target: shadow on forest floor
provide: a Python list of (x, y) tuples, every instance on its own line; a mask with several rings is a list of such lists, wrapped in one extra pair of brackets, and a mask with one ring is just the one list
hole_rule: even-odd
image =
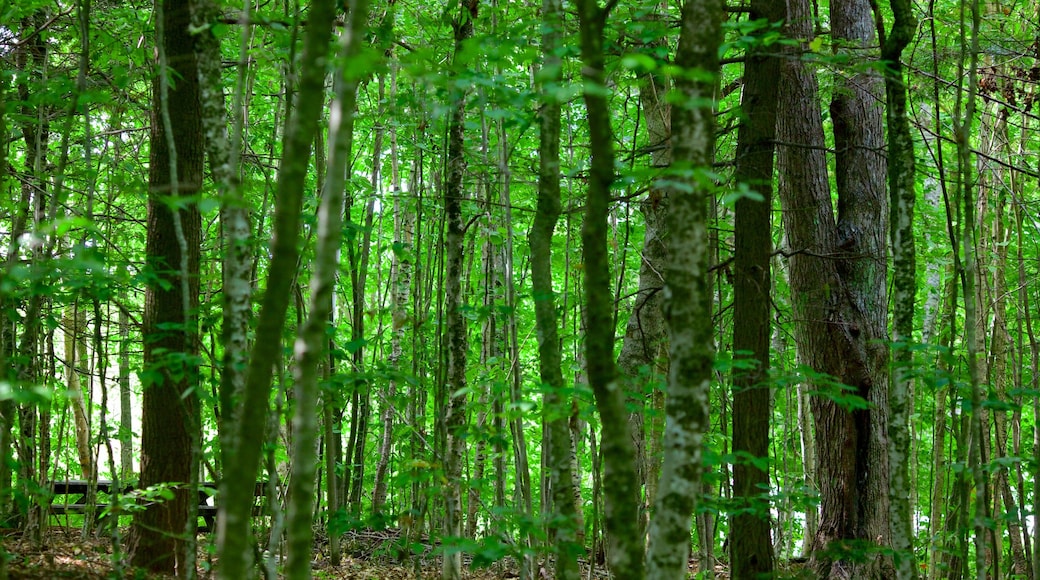
[[(116, 577), (112, 559), (110, 538), (92, 537), (85, 541), (80, 538), (79, 530), (56, 526), (48, 529), (43, 545), (38, 547), (17, 534), (3, 537), (2, 546), (8, 557), (7, 574), (10, 579), (42, 580), (61, 579), (106, 580)], [(380, 547), (393, 532), (349, 532), (343, 539), (341, 562), (334, 566), (328, 559), (327, 542), (319, 537), (312, 566), (315, 580), (435, 580), (440, 578), (440, 558), (428, 553), (419, 560), (420, 570), (417, 576), (415, 562), (393, 561)], [(462, 576), (466, 580), (494, 580), (520, 578), (516, 562), (508, 559), (485, 568), (465, 569)], [(211, 536), (200, 536), (197, 579), (204, 580), (216, 578), (212, 571), (216, 559), (212, 554)], [(169, 577), (153, 574), (136, 574), (128, 568), (123, 577), (128, 579), (157, 580)], [(552, 578), (552, 569), (535, 567), (533, 578)], [(730, 578), (725, 566), (717, 566), (714, 578), (721, 580)], [(605, 580), (609, 577), (600, 565), (594, 571), (593, 578)], [(801, 577), (796, 569), (779, 573), (778, 577)], [(583, 565), (582, 578), (588, 578), (588, 568)], [(690, 578), (697, 567), (691, 559)]]

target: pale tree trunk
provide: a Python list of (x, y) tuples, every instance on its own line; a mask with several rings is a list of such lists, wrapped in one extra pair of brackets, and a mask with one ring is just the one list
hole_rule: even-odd
[(680, 183), (669, 194), (668, 230), (670, 255), (665, 273), (665, 296), (670, 345), (668, 387), (662, 470), (654, 514), (650, 524), (647, 578), (658, 580), (685, 578), (689, 551), (690, 523), (701, 487), (703, 440), (709, 418), (708, 403), (714, 353), (709, 276), (708, 201), (712, 194), (701, 173), (710, 170), (714, 157), (714, 112), (712, 105), (719, 69), (718, 48), (722, 39), (721, 22), (723, 7), (718, 0), (700, 2), (688, 0), (683, 4), (679, 43), (674, 63), (685, 70), (697, 69), (701, 75), (676, 77), (675, 84), (684, 101), (672, 111), (672, 162), (670, 179)]
[[(638, 287), (626, 327), (617, 363), (619, 374), (625, 382), (629, 406), (636, 409), (629, 416), (631, 434), (635, 446), (639, 481), (644, 490), (641, 503), (640, 524), (644, 535), (655, 498), (660, 469), (660, 440), (663, 415), (654, 412), (664, 395), (660, 386), (667, 378), (667, 331), (662, 308), (664, 280), (663, 275), (667, 259), (665, 222), (668, 204), (668, 189), (656, 181), (651, 183), (647, 198), (638, 205), (644, 219), (644, 234), (638, 278)], [(654, 72), (641, 75), (638, 80), (639, 100), (646, 129), (651, 165), (655, 168), (667, 168), (671, 161), (670, 129), (671, 111), (666, 98), (671, 82), (665, 74)], [(667, 48), (664, 37), (637, 47), (652, 51)], [(657, 12), (647, 17), (652, 22), (661, 22), (662, 16)], [(647, 414), (646, 401), (650, 402), (651, 412)]]
[[(461, 479), (465, 443), (464, 432), (467, 418), (466, 371), (467, 349), (467, 326), (461, 310), (463, 305), (462, 287), (465, 227), (462, 210), (466, 166), (464, 137), (465, 133), (466, 93), (454, 94), (448, 129), (447, 172), (444, 190), (444, 218), (446, 227), (444, 292), (445, 344), (447, 363), (444, 377), (447, 400), (444, 411), (444, 424), (446, 432), (445, 451), (445, 509), (444, 534), (449, 537), (460, 537), (462, 532)], [(466, 42), (473, 37), (479, 4), (477, 0), (460, 0), (459, 13), (453, 22), (455, 56), (460, 56)], [(461, 576), (462, 561), (460, 552), (443, 555), (442, 580), (458, 580)]]
[(612, 186), (615, 180), (613, 138), (604, 68), (603, 32), (609, 12), (600, 8), (595, 0), (578, 0), (577, 5), (585, 88), (584, 95), (588, 121), (591, 157), (584, 223), (582, 229), (582, 252), (585, 263), (586, 329), (585, 354), (588, 382), (593, 392), (601, 421), (604, 470), (604, 516), (608, 539), (607, 554), (613, 574), (620, 579), (641, 580), (644, 574), (643, 549), (638, 519), (639, 481), (623, 392), (619, 383), (614, 358), (615, 329), (607, 244), (607, 222)]
[(243, 26), (234, 96), (232, 107), (233, 129), (229, 137), (225, 121), (228, 111), (225, 101), (220, 42), (212, 30), (220, 18), (220, 9), (210, 0), (192, 0), (192, 25), (200, 31), (195, 37), (195, 48), (198, 65), (202, 121), (209, 166), (219, 189), (221, 205), (223, 305), (222, 310), (222, 343), (224, 352), (222, 364), (218, 429), (224, 453), (234, 449), (238, 443), (229, 439), (234, 432), (227, 427), (236, 421), (238, 404), (244, 388), (249, 352), (248, 335), (251, 316), (252, 268), (251, 233), (248, 210), (240, 188), (240, 149), (244, 120), (242, 105), (248, 70), (248, 50), (253, 26)]
[(86, 327), (86, 312), (80, 309), (78, 302), (66, 308), (63, 322), (65, 341), (66, 381), (69, 394), (68, 398), (74, 415), (76, 445), (83, 479), (92, 480), (95, 476), (95, 468), (90, 445), (90, 429), (80, 377), (87, 372), (87, 353), (85, 337)]
[(218, 521), (218, 577), (227, 580), (240, 580), (248, 576), (252, 561), (250, 515), (253, 498), (251, 494), (235, 493), (235, 489), (250, 489), (255, 483), (260, 461), (263, 438), (254, 435), (264, 432), (267, 421), (268, 403), (274, 366), (282, 347), (281, 335), (289, 302), (299, 254), (297, 247), (304, 185), (311, 145), (324, 99), (325, 57), (332, 34), (335, 3), (328, 0), (317, 0), (311, 3), (309, 18), (312, 24), (305, 30), (294, 113), (284, 138), (282, 162), (279, 170), (275, 199), (274, 233), (271, 243), (271, 258), (254, 341), (251, 350), (239, 416), (230, 428), (236, 447), (225, 451), (225, 474), (220, 496)]
[[(391, 341), (388, 365), (393, 371), (402, 372), (401, 361), (404, 355), (403, 347), (406, 329), (412, 324), (408, 306), (411, 300), (412, 273), (415, 249), (413, 245), (415, 222), (415, 214), (408, 200), (404, 199), (399, 172), (397, 134), (396, 127), (390, 126), (391, 178), (394, 201), (394, 238), (390, 285), (391, 291)], [(394, 377), (389, 384), (381, 415), (382, 429), (379, 458), (376, 469), (372, 505), (373, 514), (381, 514), (386, 500), (386, 481), (393, 444), (394, 408), (399, 383)], [(397, 83), (396, 68), (391, 68), (390, 100), (395, 100)]]
[[(771, 290), (770, 260), (772, 249), (772, 183), (780, 57), (770, 54), (776, 49), (758, 43), (746, 58), (741, 106), (742, 120), (738, 130), (734, 182), (760, 195), (760, 200), (745, 196), (737, 200), (735, 207), (734, 252), (734, 290), (733, 352), (749, 352), (750, 366), (736, 365), (733, 374), (733, 452), (737, 458), (733, 467), (733, 497), (739, 512), (731, 518), (731, 578), (742, 580), (772, 575), (774, 558), (771, 532), (769, 472), (757, 461), (769, 458), (770, 422), (762, 418), (772, 416), (771, 387), (769, 382), (771, 325), (770, 320)], [(749, 20), (783, 21), (786, 15), (785, 0), (756, 0), (751, 3)]]
[(333, 295), (339, 264), (345, 196), (345, 177), (352, 140), (358, 71), (351, 71), (347, 65), (359, 52), (367, 17), (368, 7), (366, 0), (352, 0), (349, 27), (340, 34), (340, 57), (344, 63), (335, 73), (335, 93), (330, 114), (329, 169), (323, 189), (319, 211), (315, 254), (306, 319), (299, 330), (295, 344), (295, 406), (293, 419), (292, 464), (286, 529), (288, 533), (288, 560), (285, 572), (287, 579), (310, 579), (313, 542), (312, 519), (316, 496), (315, 483), (318, 462), (317, 453), (318, 379), (320, 362), (327, 344), (326, 331), (333, 307)]
[(544, 392), (543, 415), (548, 451), (549, 486), (552, 498), (549, 530), (555, 558), (555, 577), (559, 580), (578, 580), (580, 573), (576, 557), (584, 548), (577, 542), (575, 508), (572, 492), (574, 483), (571, 456), (574, 449), (568, 425), (572, 397), (563, 393), (562, 357), (556, 312), (556, 302), (552, 279), (552, 238), (562, 207), (560, 188), (560, 139), (561, 105), (555, 94), (555, 87), (562, 79), (561, 60), (557, 52), (561, 40), (563, 23), (563, 9), (560, 0), (543, 0), (542, 9), (542, 106), (539, 116), (540, 129), (538, 198), (537, 211), (529, 235), (531, 252), (532, 294), (534, 302), (539, 356), (539, 374)]
[[(915, 198), (915, 152), (907, 111), (907, 93), (901, 60), (903, 51), (915, 34), (916, 26), (910, 0), (894, 0), (891, 4), (895, 20), (886, 38), (883, 26), (880, 30), (885, 74), (888, 154), (888, 182), (891, 213), (890, 234), (893, 268), (893, 350), (890, 383), (890, 413), (888, 457), (890, 472), (889, 505), (889, 522), (896, 577), (902, 580), (914, 579), (918, 576), (913, 546), (913, 510), (909, 475), (910, 447), (909, 418), (913, 411), (913, 353), (912, 349), (916, 292), (916, 255), (913, 228)], [(877, 14), (878, 23), (883, 22), (881, 14)]]

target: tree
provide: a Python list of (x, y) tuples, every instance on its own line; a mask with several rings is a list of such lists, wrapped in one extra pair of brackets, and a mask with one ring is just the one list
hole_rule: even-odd
[(890, 217), (890, 238), (893, 260), (894, 318), (892, 338), (894, 352), (890, 390), (891, 420), (889, 426), (889, 460), (891, 472), (889, 516), (896, 575), (902, 580), (917, 578), (914, 564), (912, 512), (910, 500), (909, 463), (910, 436), (908, 422), (912, 384), (912, 351), (909, 344), (913, 338), (917, 272), (913, 226), (915, 198), (915, 156), (907, 110), (906, 85), (903, 77), (902, 54), (912, 38), (916, 27), (909, 1), (897, 0), (891, 3), (895, 19), (889, 34), (885, 34), (882, 15), (877, 14), (882, 53), (885, 69), (885, 87), (887, 110), (888, 178)]
[(258, 472), (263, 439), (254, 435), (264, 432), (274, 364), (281, 347), (281, 337), (299, 255), (298, 243), (305, 177), (324, 96), (325, 58), (331, 38), (335, 11), (334, 1), (318, 0), (312, 3), (309, 14), (312, 24), (306, 28), (293, 116), (284, 136), (281, 165), (278, 172), (270, 262), (267, 273), (267, 286), (262, 300), (241, 401), (237, 406), (240, 410), (229, 440), (233, 446), (226, 454), (225, 472), (220, 491), (218, 527), (219, 578), (238, 580), (247, 574), (252, 560), (249, 531), (252, 495), (240, 491), (254, 487)]
[[(447, 361), (444, 378), (448, 400), (444, 415), (444, 425), (446, 432), (444, 468), (446, 477), (444, 532), (447, 537), (460, 537), (462, 533), (461, 479), (465, 440), (463, 431), (466, 421), (466, 364), (468, 347), (466, 322), (462, 312), (463, 302), (462, 290), (465, 226), (463, 219), (462, 204), (464, 197), (464, 176), (466, 168), (465, 145), (466, 92), (455, 90), (448, 127), (447, 170), (444, 189), (445, 249), (444, 329)], [(468, 40), (472, 38), (479, 5), (478, 0), (460, 0), (459, 13), (452, 22), (454, 33), (454, 57), (458, 63)], [(460, 579), (462, 561), (460, 552), (445, 553), (443, 560), (442, 579), (447, 580)]]
[[(837, 217), (832, 204), (823, 149), (824, 139), (816, 76), (799, 57), (783, 63), (778, 116), (779, 186), (790, 265), (790, 282), (799, 357), (806, 366), (838, 381), (813, 385), (821, 394), (812, 399), (821, 505), (821, 521), (813, 541), (812, 564), (819, 577), (888, 577), (876, 555), (863, 562), (849, 560), (857, 542), (887, 545), (888, 530), (887, 381), (886, 355), (885, 244), (887, 197), (876, 177), (883, 169), (878, 79), (870, 69), (859, 69), (849, 78), (842, 77), (831, 104), (836, 149)], [(834, 31), (861, 60), (872, 35), (867, 2), (842, 1), (832, 4)], [(789, 2), (788, 35), (807, 43), (812, 39), (812, 15), (806, 2)]]
[(600, 9), (595, 0), (579, 0), (577, 4), (579, 21), (585, 108), (587, 113), (591, 155), (589, 180), (582, 231), (582, 254), (585, 266), (585, 314), (586, 320), (585, 355), (589, 385), (593, 392), (602, 427), (605, 499), (605, 519), (611, 569), (616, 576), (638, 580), (643, 577), (643, 550), (638, 521), (638, 484), (633, 443), (629, 431), (623, 393), (619, 387), (613, 349), (615, 333), (607, 249), (607, 219), (612, 187), (615, 180), (613, 140), (608, 100), (605, 95), (603, 32), (612, 4)]
[(666, 422), (663, 445), (664, 455), (655, 511), (650, 526), (647, 576), (652, 580), (677, 579), (685, 577), (689, 547), (690, 524), (701, 483), (704, 436), (708, 419), (708, 398), (714, 358), (714, 347), (711, 326), (711, 295), (709, 291), (707, 209), (711, 186), (706, 173), (714, 158), (715, 126), (712, 98), (719, 69), (718, 49), (722, 39), (722, 2), (688, 0), (683, 4), (679, 43), (674, 63), (681, 69), (674, 83), (683, 100), (672, 111), (672, 187), (667, 225), (670, 233), (668, 263), (665, 275), (666, 318), (669, 330), (670, 360), (666, 406)]
[(539, 119), (539, 174), (537, 211), (530, 232), (532, 291), (535, 310), (539, 357), (539, 374), (544, 391), (543, 422), (547, 430), (549, 457), (549, 487), (552, 495), (550, 531), (553, 537), (555, 561), (555, 577), (559, 580), (577, 580), (580, 574), (576, 554), (584, 547), (575, 545), (577, 537), (575, 506), (572, 494), (574, 477), (571, 467), (572, 443), (568, 426), (571, 405), (563, 379), (556, 302), (552, 277), (552, 240), (561, 210), (560, 175), (560, 126), (561, 106), (555, 94), (562, 77), (562, 63), (559, 54), (563, 9), (559, 0), (543, 0), (542, 66), (539, 72), (543, 104)]
[(186, 485), (192, 479), (198, 465), (193, 446), (200, 419), (196, 387), (198, 346), (194, 316), (198, 304), (201, 217), (191, 198), (201, 189), (203, 173), (203, 140), (196, 59), (189, 27), (190, 15), (188, 0), (162, 0), (156, 4), (159, 75), (153, 82), (149, 169), (148, 226), (146, 261), (149, 276), (143, 321), (144, 354), (140, 485), (148, 486), (169, 482), (176, 483), (171, 500), (148, 503), (143, 511), (136, 512), (128, 541), (133, 564), (157, 572), (188, 576), (186, 549), (194, 551), (193, 543), (183, 540), (196, 492)]
[(733, 473), (734, 496), (742, 505), (732, 520), (731, 555), (733, 578), (755, 578), (773, 573), (773, 563), (769, 500), (769, 474), (760, 461), (769, 456), (769, 423), (760, 419), (772, 413), (769, 367), (771, 298), (770, 262), (772, 250), (772, 180), (780, 59), (766, 43), (766, 34), (787, 15), (782, 0), (759, 0), (752, 3), (749, 19), (760, 27), (756, 42), (746, 58), (741, 106), (742, 121), (738, 131), (734, 177), (737, 187), (746, 187), (757, 194), (757, 199), (746, 194), (736, 201), (734, 225), (734, 297), (733, 348), (735, 360), (746, 357), (747, 363), (735, 365), (733, 380), (733, 451), (736, 457)]

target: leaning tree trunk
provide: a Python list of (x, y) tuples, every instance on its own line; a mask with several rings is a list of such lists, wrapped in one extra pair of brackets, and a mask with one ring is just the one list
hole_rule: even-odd
[(228, 428), (233, 432), (229, 440), (236, 443), (236, 447), (225, 451), (225, 474), (221, 488), (218, 521), (219, 578), (238, 580), (248, 575), (252, 559), (250, 521), (252, 495), (235, 491), (253, 488), (257, 476), (264, 438), (255, 435), (264, 432), (267, 419), (273, 364), (282, 348), (281, 336), (299, 254), (297, 246), (304, 184), (313, 136), (318, 127), (318, 118), (324, 99), (325, 57), (332, 34), (335, 3), (329, 0), (316, 0), (311, 3), (309, 18), (312, 25), (306, 28), (294, 113), (284, 138), (282, 162), (278, 175), (275, 199), (274, 234), (271, 243), (271, 261), (268, 268), (267, 289), (263, 297), (242, 398), (236, 423)]
[(587, 86), (584, 95), (589, 127), (591, 162), (584, 223), (582, 229), (582, 250), (585, 263), (585, 288), (587, 333), (585, 339), (587, 374), (601, 420), (604, 469), (605, 519), (609, 543), (607, 553), (615, 577), (638, 580), (643, 577), (643, 543), (639, 534), (638, 513), (638, 479), (634, 458), (634, 447), (630, 436), (623, 394), (619, 387), (614, 358), (614, 337), (613, 300), (607, 248), (607, 222), (612, 184), (615, 180), (613, 138), (604, 69), (603, 33), (609, 11), (599, 8), (595, 0), (579, 0), (577, 4), (584, 80)]
[(677, 183), (669, 194), (669, 259), (665, 275), (665, 295), (670, 344), (670, 362), (662, 470), (654, 514), (650, 524), (647, 578), (658, 580), (685, 579), (690, 542), (690, 525), (701, 483), (703, 443), (709, 417), (708, 398), (714, 358), (713, 326), (711, 322), (711, 294), (709, 281), (708, 202), (712, 193), (703, 172), (710, 171), (714, 157), (715, 134), (713, 100), (720, 65), (718, 51), (722, 38), (723, 3), (719, 0), (687, 0), (683, 5), (679, 44), (675, 59), (676, 65), (687, 71), (698, 70), (698, 75), (679, 75), (674, 83), (683, 100), (672, 111), (673, 180)]
[[(772, 575), (773, 555), (769, 495), (769, 474), (759, 461), (769, 457), (769, 421), (762, 418), (772, 416), (769, 376), (770, 307), (772, 234), (772, 180), (777, 107), (777, 89), (780, 71), (779, 56), (769, 54), (775, 49), (760, 43), (747, 56), (744, 75), (745, 82), (741, 102), (742, 122), (738, 130), (734, 181), (757, 193), (761, 198), (741, 197), (735, 206), (734, 253), (734, 294), (733, 353), (748, 352), (753, 365), (735, 365), (733, 376), (733, 452), (737, 457), (733, 469), (734, 499), (740, 507), (732, 519), (731, 550), (732, 578), (740, 580)], [(786, 10), (785, 0), (753, 0), (749, 20), (784, 21)]]
[[(284, 574), (291, 579), (308, 580), (311, 576), (313, 541), (312, 512), (316, 497), (315, 482), (318, 466), (317, 449), (318, 382), (320, 361), (327, 342), (327, 329), (333, 305), (333, 295), (339, 264), (345, 192), (345, 178), (353, 132), (357, 73), (345, 64), (336, 73), (336, 92), (330, 116), (329, 168), (318, 216), (317, 240), (306, 320), (299, 330), (295, 345), (295, 404), (293, 420), (293, 462), (289, 488), (289, 500), (287, 521), (288, 543), (288, 560)], [(340, 58), (343, 63), (350, 63), (358, 52), (367, 17), (368, 5), (367, 0), (352, 0), (349, 27), (341, 36)]]

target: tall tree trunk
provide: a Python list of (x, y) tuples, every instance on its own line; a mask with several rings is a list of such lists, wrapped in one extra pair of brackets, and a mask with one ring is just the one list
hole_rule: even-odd
[[(822, 500), (820, 525), (813, 540), (813, 567), (820, 578), (883, 578), (877, 557), (856, 563), (843, 554), (850, 542), (861, 541), (884, 544), (887, 534), (887, 451), (883, 445), (886, 435), (887, 389), (885, 359), (885, 214), (886, 201), (875, 177), (884, 170), (880, 152), (881, 129), (875, 78), (867, 73), (854, 75), (836, 95), (831, 109), (835, 125), (839, 195), (837, 221), (831, 201), (816, 77), (795, 51), (782, 65), (778, 131), (779, 190), (790, 259), (790, 286), (800, 360), (817, 372), (828, 374), (853, 390), (837, 391), (833, 383), (815, 381), (814, 389), (831, 392), (811, 400), (815, 426), (817, 476)], [(850, 32), (869, 33), (872, 27), (866, 2), (850, 6), (849, 0), (831, 5), (835, 32), (860, 44)], [(806, 0), (790, 0), (787, 34), (808, 44), (812, 37), (812, 12)]]
[[(903, 76), (902, 54), (917, 29), (909, 0), (894, 0), (891, 4), (894, 16), (892, 28), (886, 36), (880, 27), (885, 76), (888, 154), (888, 177), (890, 217), (890, 238), (893, 266), (893, 361), (890, 380), (889, 466), (890, 470), (889, 509), (890, 530), (896, 576), (901, 580), (916, 579), (917, 570), (913, 547), (913, 530), (910, 482), (909, 478), (910, 448), (909, 418), (912, 412), (913, 354), (912, 348), (917, 278), (913, 226), (915, 197), (915, 154), (907, 110), (907, 91)], [(878, 22), (883, 22), (882, 14), (876, 14)]]
[(552, 279), (552, 237), (562, 208), (560, 189), (560, 140), (561, 104), (555, 96), (555, 86), (562, 80), (561, 59), (557, 53), (562, 35), (563, 9), (560, 0), (542, 0), (542, 44), (541, 93), (543, 102), (539, 117), (540, 126), (538, 199), (537, 210), (529, 235), (531, 254), (532, 295), (534, 300), (539, 358), (539, 374), (544, 391), (543, 420), (547, 430), (549, 482), (552, 498), (549, 529), (555, 557), (555, 577), (559, 580), (578, 580), (580, 573), (576, 557), (583, 549), (577, 542), (575, 508), (572, 494), (573, 478), (571, 455), (573, 449), (568, 423), (571, 396), (565, 395), (555, 296)]
[(228, 114), (223, 88), (220, 42), (213, 29), (219, 22), (220, 12), (212, 0), (191, 0), (193, 26), (200, 31), (195, 37), (200, 90), (202, 122), (209, 165), (220, 192), (223, 257), (222, 272), (223, 287), (222, 336), (223, 353), (218, 423), (217, 427), (222, 442), (221, 449), (226, 453), (238, 444), (229, 440), (233, 432), (227, 426), (234, 424), (245, 381), (249, 350), (249, 324), (252, 314), (252, 253), (248, 208), (242, 195), (239, 175), (240, 145), (244, 121), (242, 110), (248, 65), (248, 48), (253, 26), (243, 26), (237, 77), (232, 107), (233, 129), (229, 137), (225, 120)]
[(591, 163), (582, 236), (582, 250), (585, 266), (586, 327), (585, 346), (588, 381), (594, 395), (601, 422), (604, 469), (605, 517), (608, 540), (607, 553), (613, 574), (618, 577), (639, 580), (644, 576), (643, 543), (639, 534), (638, 513), (639, 485), (633, 444), (628, 426), (628, 417), (614, 362), (614, 343), (615, 329), (607, 244), (607, 222), (612, 186), (615, 180), (613, 138), (604, 68), (603, 34), (609, 11), (598, 6), (596, 0), (579, 0), (577, 4), (585, 88), (584, 95), (589, 127)]
[[(164, 482), (189, 482), (196, 470), (192, 431), (199, 428), (200, 419), (196, 383), (197, 370), (194, 361), (199, 349), (193, 316), (198, 303), (201, 220), (197, 205), (190, 200), (201, 188), (203, 176), (203, 132), (201, 122), (199, 87), (193, 37), (189, 30), (190, 17), (188, 0), (156, 0), (159, 73), (153, 83), (149, 170), (148, 220), (146, 247), (146, 270), (150, 276), (146, 289), (142, 331), (144, 348), (140, 484), (142, 488)], [(135, 514), (128, 541), (132, 564), (157, 572), (185, 577), (195, 572), (185, 560), (187, 546), (184, 534), (196, 497), (190, 486), (179, 485), (174, 491), (173, 498), (164, 502), (152, 502)]]
[(683, 5), (680, 35), (675, 64), (688, 74), (679, 75), (674, 83), (683, 100), (672, 111), (672, 178), (676, 183), (669, 195), (668, 229), (670, 254), (665, 275), (665, 299), (670, 343), (668, 389), (662, 470), (655, 510), (650, 526), (647, 577), (652, 580), (685, 578), (689, 550), (690, 524), (701, 485), (703, 442), (709, 418), (709, 392), (714, 356), (714, 340), (711, 319), (711, 293), (709, 281), (708, 200), (712, 194), (703, 172), (710, 170), (714, 157), (715, 132), (713, 103), (720, 67), (718, 52), (722, 39), (723, 2), (687, 0)]
[[(449, 537), (460, 537), (462, 532), (461, 478), (464, 453), (467, 397), (466, 393), (467, 325), (462, 312), (463, 300), (462, 289), (465, 227), (462, 210), (462, 202), (465, 195), (463, 183), (466, 171), (465, 144), (465, 118), (467, 98), (464, 91), (454, 95), (448, 128), (447, 173), (444, 190), (444, 207), (446, 231), (445, 248), (444, 309), (447, 364), (444, 378), (447, 395), (444, 423), (446, 431), (445, 464), (446, 477), (444, 534)], [(473, 37), (479, 4), (478, 0), (460, 0), (460, 12), (453, 21), (455, 58), (458, 63), (468, 41)], [(444, 553), (442, 571), (442, 580), (458, 580), (461, 576), (461, 552)]]
[(254, 487), (259, 467), (263, 438), (254, 436), (265, 431), (274, 364), (282, 347), (281, 335), (289, 302), (299, 254), (297, 246), (304, 185), (311, 145), (324, 99), (325, 60), (335, 15), (335, 3), (330, 0), (316, 0), (310, 4), (309, 25), (304, 35), (295, 110), (284, 136), (283, 154), (276, 187), (274, 227), (267, 281), (249, 361), (240, 411), (229, 438), (237, 446), (225, 452), (225, 474), (221, 487), (218, 522), (219, 577), (225, 580), (240, 580), (248, 575), (252, 560), (250, 522), (252, 495), (238, 492)]
[[(414, 323), (409, 314), (409, 305), (412, 295), (412, 276), (415, 250), (414, 245), (415, 214), (409, 201), (404, 197), (399, 170), (397, 135), (396, 127), (390, 126), (391, 173), (392, 191), (394, 199), (394, 237), (390, 281), (391, 305), (391, 341), (388, 365), (394, 372), (404, 372), (401, 362), (404, 355), (404, 341), (406, 329)], [(393, 446), (393, 431), (398, 382), (395, 377), (389, 381), (386, 397), (382, 404), (382, 431), (379, 458), (374, 479), (372, 509), (374, 516), (382, 513), (387, 491), (386, 486), (390, 457)], [(397, 95), (397, 79), (396, 68), (391, 68), (390, 97), (393, 101)]]
[(317, 240), (306, 320), (299, 330), (295, 345), (295, 405), (293, 419), (292, 465), (287, 522), (288, 541), (288, 560), (285, 572), (287, 578), (305, 580), (310, 578), (313, 543), (313, 511), (316, 500), (315, 482), (318, 463), (317, 450), (318, 382), (319, 368), (327, 342), (326, 333), (333, 307), (333, 295), (339, 264), (345, 196), (345, 175), (351, 148), (358, 72), (347, 65), (357, 55), (367, 20), (368, 4), (366, 0), (352, 0), (350, 7), (349, 28), (340, 35), (340, 64), (334, 83), (336, 90), (330, 115), (329, 170), (324, 186), (318, 216)]
[[(746, 58), (741, 106), (742, 121), (738, 130), (734, 179), (737, 184), (757, 193), (760, 199), (743, 196), (735, 204), (734, 255), (734, 311), (732, 348), (734, 353), (748, 352), (749, 365), (737, 365), (733, 375), (733, 452), (736, 458), (733, 469), (734, 499), (739, 507), (732, 521), (731, 548), (732, 578), (742, 580), (771, 575), (773, 568), (769, 490), (769, 474), (761, 460), (769, 458), (769, 422), (761, 418), (772, 416), (769, 366), (771, 285), (770, 264), (772, 249), (772, 180), (780, 61), (761, 36)], [(780, 22), (786, 17), (786, 0), (756, 0), (751, 3), (750, 21)]]
[[(617, 362), (619, 375), (625, 382), (629, 408), (634, 410), (629, 415), (631, 434), (635, 446), (639, 481), (643, 489), (640, 518), (641, 531), (645, 535), (660, 473), (660, 442), (662, 418), (658, 412), (663, 393), (660, 385), (667, 380), (667, 332), (662, 305), (664, 301), (664, 272), (667, 261), (667, 229), (665, 224), (668, 206), (668, 188), (660, 181), (652, 182), (646, 198), (638, 204), (643, 217), (644, 229), (636, 295), (626, 326)], [(666, 98), (671, 84), (669, 77), (657, 71), (641, 75), (638, 80), (639, 102), (646, 129), (651, 166), (656, 169), (666, 169), (671, 162), (671, 145), (670, 141), (671, 107)], [(654, 41), (637, 45), (637, 49), (650, 53), (667, 50), (667, 39), (663, 36)], [(648, 26), (665, 26), (662, 15), (657, 12), (646, 17)], [(651, 409), (647, 413), (647, 401)]]

